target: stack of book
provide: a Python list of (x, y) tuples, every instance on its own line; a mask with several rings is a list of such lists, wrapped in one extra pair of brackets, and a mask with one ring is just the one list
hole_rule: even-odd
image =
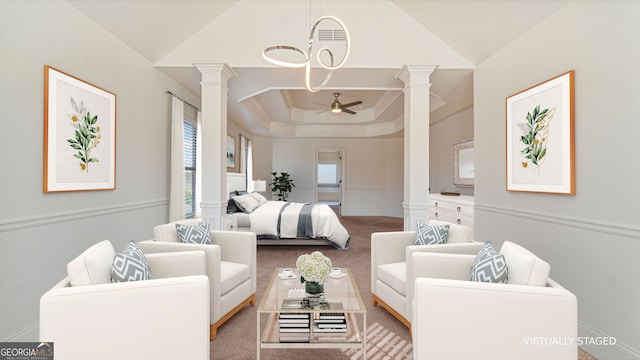
[(315, 314), (313, 322), (313, 326), (314, 340), (319, 341), (347, 341), (347, 323), (345, 313), (337, 312), (324, 312)]
[(310, 313), (283, 312), (279, 314), (278, 322), (279, 320), (280, 342), (309, 342), (310, 326)]

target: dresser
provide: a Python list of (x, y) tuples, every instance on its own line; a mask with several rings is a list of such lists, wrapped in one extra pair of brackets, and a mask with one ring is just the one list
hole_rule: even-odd
[(466, 195), (454, 196), (448, 196), (437, 194), (429, 194), (429, 218), (454, 223), (473, 228), (474, 197)]

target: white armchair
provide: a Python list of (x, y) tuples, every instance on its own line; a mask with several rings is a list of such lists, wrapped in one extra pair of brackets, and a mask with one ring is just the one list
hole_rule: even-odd
[(210, 339), (214, 340), (218, 328), (225, 322), (248, 304), (254, 306), (256, 289), (256, 234), (251, 232), (221, 231), (212, 231), (212, 237), (213, 245), (204, 245), (178, 242), (176, 224), (194, 225), (200, 222), (194, 218), (156, 226), (154, 230), (154, 239), (139, 242), (139, 247), (146, 253), (170, 252), (198, 250), (204, 251), (206, 256), (206, 273), (209, 278), (210, 286), (211, 309), (210, 314)]
[(446, 244), (434, 245), (413, 245), (416, 237), (415, 231), (381, 232), (371, 234), (371, 280), (372, 302), (373, 306), (380, 305), (408, 327), (411, 328), (411, 306), (413, 279), (411, 264), (411, 254), (422, 251), (445, 252), (467, 254), (476, 254), (481, 248), (483, 244), (472, 240), (472, 229), (461, 225), (435, 220), (430, 220), (428, 225), (450, 225)]
[(54, 342), (54, 353), (56, 358), (70, 360), (90, 359), (103, 360), (122, 359), (126, 360), (149, 359), (209, 359), (208, 319), (209, 313), (209, 283), (205, 273), (205, 257), (202, 251), (146, 255), (153, 276), (152, 280), (110, 283), (110, 270), (115, 252), (110, 242), (105, 240), (91, 247), (76, 259), (82, 263), (83, 270), (71, 273), (41, 297), (39, 332), (40, 342)]
[(413, 273), (416, 277), (414, 288), (412, 330), (414, 359), (487, 359), (506, 360), (517, 359), (574, 360), (578, 357), (577, 340), (577, 300), (575, 296), (548, 277), (550, 266), (524, 248), (506, 241), (499, 252), (505, 256), (509, 277), (507, 284), (468, 281), (470, 270), (476, 255), (467, 255), (423, 252), (412, 254)]

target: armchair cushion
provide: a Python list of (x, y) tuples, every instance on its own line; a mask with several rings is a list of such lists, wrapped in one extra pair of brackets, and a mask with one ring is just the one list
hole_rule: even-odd
[(496, 283), (507, 283), (508, 275), (508, 270), (506, 264), (504, 255), (496, 253), (490, 241), (486, 243), (478, 253), (472, 266), (470, 272), (469, 280), (474, 281)]
[(406, 262), (397, 262), (395, 263), (385, 264), (378, 266), (378, 279), (386, 284), (402, 295), (406, 297)]
[(110, 272), (111, 276), (111, 282), (121, 282), (147, 280), (153, 279), (152, 278), (151, 270), (144, 254), (143, 253), (134, 241), (130, 241), (126, 249), (121, 253), (115, 254), (112, 267)]
[(177, 233), (178, 240), (183, 243), (208, 244), (212, 244), (211, 232), (211, 228), (209, 223), (199, 223), (195, 225), (187, 225), (177, 223), (179, 224), (175, 224), (175, 229)]
[(447, 242), (449, 228), (449, 224), (443, 225), (438, 225), (432, 226), (419, 223), (416, 228), (416, 237), (414, 245), (424, 245), (443, 244)]
[(506, 240), (501, 247), (500, 254), (504, 255), (509, 272), (509, 276), (508, 283), (522, 285), (546, 286), (550, 272), (550, 265), (523, 247)]
[(220, 268), (221, 294), (227, 294), (231, 290), (235, 288), (247, 280), (251, 278), (251, 271), (250, 266), (246, 264), (224, 261), (220, 261)]
[(71, 286), (78, 286), (111, 283), (111, 276), (110, 274), (115, 253), (113, 246), (109, 240), (103, 240), (87, 249), (72, 261), (67, 264), (67, 272)]

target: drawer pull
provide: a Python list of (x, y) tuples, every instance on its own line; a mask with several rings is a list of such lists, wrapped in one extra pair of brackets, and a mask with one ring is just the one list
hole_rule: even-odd
[(438, 207), (438, 202), (435, 202), (435, 207)]
[(461, 219), (458, 219), (456, 220), (457, 224), (461, 224)]
[(458, 205), (457, 210), (458, 213), (459, 211), (460, 213), (461, 209)]
[(436, 211), (435, 215), (436, 219), (438, 217), (438, 213)]

